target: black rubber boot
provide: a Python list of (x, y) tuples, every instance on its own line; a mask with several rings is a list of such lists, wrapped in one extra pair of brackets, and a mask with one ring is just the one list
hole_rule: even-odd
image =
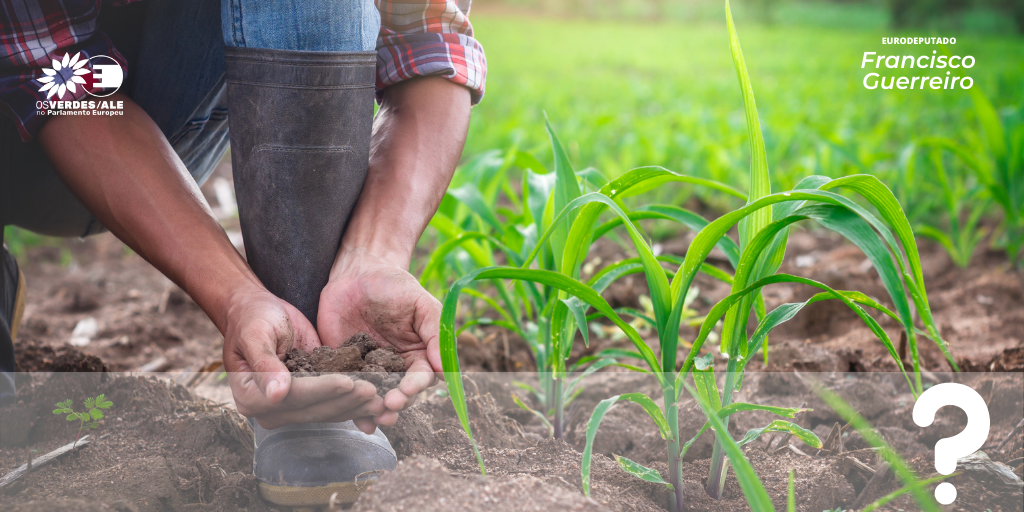
[[(254, 272), (270, 291), (295, 306), (315, 325), (321, 289), (326, 285), (345, 227), (358, 198), (367, 173), (373, 112), (376, 52), (312, 52), (238, 48), (226, 48), (229, 119), (233, 174), (246, 255)], [(278, 505), (313, 509), (327, 504), (333, 494), (335, 503), (350, 504), (379, 471), (393, 470), (397, 464), (395, 452), (379, 429), (371, 436), (360, 431), (351, 423), (307, 423), (266, 430), (250, 419), (255, 435), (254, 470), (263, 498)]]
[(325, 286), (345, 228), (366, 178), (373, 113), (376, 52), (307, 52), (228, 47), (226, 51), (226, 77), (229, 99), (229, 122), (233, 175), (247, 260), (258, 277), (271, 292), (298, 308), (315, 325), (320, 292)]

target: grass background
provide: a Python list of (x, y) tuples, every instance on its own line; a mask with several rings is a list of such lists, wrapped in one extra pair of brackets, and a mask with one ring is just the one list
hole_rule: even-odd
[[(487, 52), (489, 70), (486, 97), (474, 111), (465, 156), (517, 145), (547, 163), (552, 161), (543, 127), (543, 112), (551, 119), (577, 168), (593, 166), (609, 177), (641, 165), (660, 165), (675, 171), (726, 181), (745, 191), (749, 163), (742, 102), (729, 52), (723, 14), (719, 20), (652, 22), (634, 19), (622, 21), (543, 17), (484, 8), (470, 15), (478, 37)], [(899, 187), (900, 154), (914, 139), (925, 135), (948, 136), (958, 140), (974, 136), (977, 126), (968, 94), (959, 90), (866, 90), (861, 83), (868, 70), (859, 68), (864, 51), (903, 55), (930, 55), (935, 45), (881, 45), (882, 36), (957, 36), (952, 54), (975, 56), (977, 63), (968, 73), (998, 108), (1017, 110), (1024, 102), (1024, 40), (1014, 35), (987, 35), (980, 32), (890, 31), (866, 13), (851, 18), (850, 25), (870, 28), (842, 29), (834, 27), (837, 4), (785, 4), (775, 18), (797, 11), (801, 22), (766, 24), (738, 17), (738, 30), (756, 96), (775, 189), (792, 187), (798, 179), (813, 173), (835, 177), (863, 171), (876, 174), (894, 189)], [(911, 202), (924, 200), (928, 188), (916, 186), (900, 195)]]

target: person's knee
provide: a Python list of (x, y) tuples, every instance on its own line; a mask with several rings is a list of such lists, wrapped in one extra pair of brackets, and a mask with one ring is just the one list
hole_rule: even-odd
[(222, 25), (224, 41), (227, 46), (302, 51), (374, 51), (380, 26), (380, 16), (372, 0), (339, 1), (335, 0), (310, 0), (297, 5), (291, 2), (256, 0), (222, 0)]

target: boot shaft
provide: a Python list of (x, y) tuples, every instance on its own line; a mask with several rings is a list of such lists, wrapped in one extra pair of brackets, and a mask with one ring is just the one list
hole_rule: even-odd
[(246, 255), (251, 268), (270, 291), (298, 308), (315, 325), (320, 293), (325, 285), (345, 228), (363, 186), (367, 172), (373, 112), (376, 52), (307, 52), (228, 47), (226, 53), (229, 118), (233, 174)]

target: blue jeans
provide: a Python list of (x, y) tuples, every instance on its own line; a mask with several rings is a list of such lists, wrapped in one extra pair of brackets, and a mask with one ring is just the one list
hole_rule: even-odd
[[(104, 8), (99, 24), (130, 63), (123, 89), (157, 124), (198, 184), (204, 183), (228, 148), (228, 134), (224, 45), (281, 50), (323, 51), (374, 51), (380, 24), (379, 14), (371, 0), (150, 0), (124, 7)], [(9, 184), (0, 188), (0, 218), (4, 226), (13, 225), (52, 236), (88, 236), (104, 229), (59, 179), (37, 141), (22, 143), (14, 124), (0, 119), (0, 148), (8, 164), (0, 168), (0, 182)], [(10, 336), (0, 336), (0, 401), (14, 393), (9, 372), (14, 369)]]

